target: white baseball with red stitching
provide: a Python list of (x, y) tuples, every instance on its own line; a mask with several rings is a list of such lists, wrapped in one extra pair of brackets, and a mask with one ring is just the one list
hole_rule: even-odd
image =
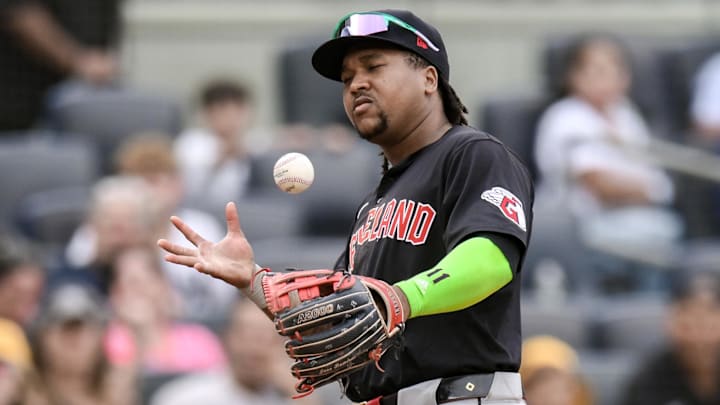
[(282, 191), (293, 194), (301, 193), (311, 186), (314, 180), (314, 168), (312, 163), (306, 155), (296, 152), (291, 152), (280, 157), (274, 165), (273, 175), (275, 183)]

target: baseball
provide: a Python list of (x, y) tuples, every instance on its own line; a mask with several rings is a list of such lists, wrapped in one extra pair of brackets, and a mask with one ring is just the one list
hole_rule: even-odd
[(308, 157), (302, 153), (292, 152), (284, 155), (279, 158), (274, 165), (273, 174), (275, 183), (282, 191), (293, 194), (297, 194), (302, 192), (312, 185), (314, 178), (314, 168), (312, 163)]

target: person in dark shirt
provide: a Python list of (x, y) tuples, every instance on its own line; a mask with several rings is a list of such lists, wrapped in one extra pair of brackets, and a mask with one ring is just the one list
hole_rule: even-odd
[(703, 272), (689, 276), (685, 275), (674, 284), (672, 302), (668, 312), (667, 327), (668, 345), (655, 352), (634, 376), (625, 395), (623, 405), (713, 405), (720, 404), (720, 274)]
[(45, 98), (49, 89), (66, 78), (74, 77), (94, 83), (105, 83), (114, 78), (118, 70), (118, 63), (115, 51), (119, 36), (120, 14), (120, 0), (0, 0), (0, 131), (15, 131), (31, 128), (37, 124), (41, 116)]

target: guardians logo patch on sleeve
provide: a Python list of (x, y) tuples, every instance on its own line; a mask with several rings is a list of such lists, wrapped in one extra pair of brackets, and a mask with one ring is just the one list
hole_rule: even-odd
[(522, 230), (526, 232), (526, 220), (522, 202), (514, 194), (502, 187), (497, 186), (485, 191), (481, 195), (482, 199), (496, 206), (500, 210), (503, 215), (514, 223)]

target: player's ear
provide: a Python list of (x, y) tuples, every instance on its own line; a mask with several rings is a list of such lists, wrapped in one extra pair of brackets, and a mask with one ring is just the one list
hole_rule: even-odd
[(431, 94), (437, 91), (438, 87), (438, 81), (439, 79), (437, 69), (433, 66), (428, 66), (424, 68), (425, 90), (425, 94)]

